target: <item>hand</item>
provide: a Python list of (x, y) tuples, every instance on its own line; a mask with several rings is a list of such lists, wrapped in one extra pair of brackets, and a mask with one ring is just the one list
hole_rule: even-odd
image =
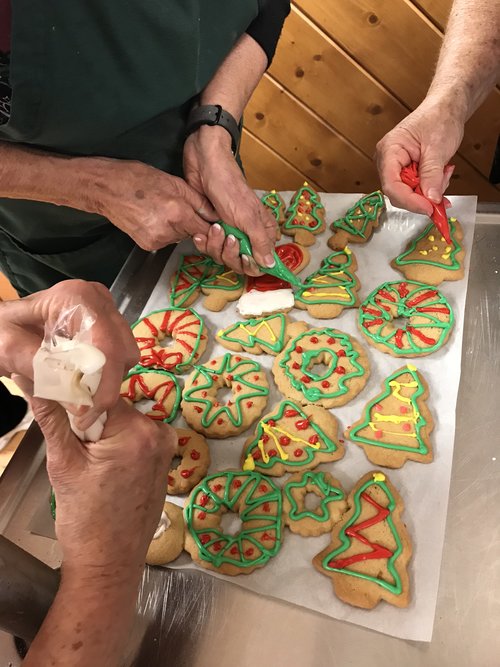
[[(126, 372), (139, 361), (138, 348), (129, 326), (119, 313), (107, 288), (98, 283), (91, 283), (79, 280), (71, 280), (62, 282), (49, 289), (19, 300), (0, 303), (0, 375), (17, 374), (29, 380), (33, 379), (33, 358), (40, 346), (44, 337), (44, 326), (54, 327), (62, 312), (80, 305), (87, 309), (95, 319), (92, 329), (92, 343), (106, 355), (106, 362), (99, 387), (95, 395), (93, 408), (81, 408), (77, 426), (83, 430), (89, 427), (101, 413), (113, 407), (118, 400), (122, 379)], [(78, 318), (73, 318), (70, 324), (78, 328), (79, 324)], [(69, 330), (69, 335), (77, 332)]]
[(274, 263), (273, 252), (277, 236), (277, 226), (274, 217), (262, 204), (248, 185), (231, 151), (231, 139), (225, 128), (206, 126), (202, 126), (199, 130), (189, 136), (184, 146), (184, 172), (186, 180), (192, 188), (208, 199), (215, 208), (218, 218), (246, 232), (251, 240), (255, 260), (239, 256), (239, 243), (231, 236), (226, 237), (220, 225), (212, 225), (209, 232), (194, 234), (194, 243), (199, 251), (211, 255), (216, 261), (229, 267), (239, 273), (259, 275), (258, 265), (271, 267)]
[(102, 439), (94, 443), (81, 443), (72, 432), (64, 409), (56, 403), (39, 399), (31, 399), (32, 409), (47, 442), (47, 470), (56, 496), (56, 533), (63, 552), (63, 575), (82, 582), (87, 578), (105, 578), (108, 584), (127, 584), (142, 572), (148, 547), (158, 523), (166, 493), (168, 468), (175, 448), (176, 431), (165, 424), (157, 424), (120, 400), (109, 412)]
[(217, 219), (215, 212), (206, 198), (181, 179), (139, 162), (98, 158), (102, 179), (106, 187), (106, 193), (100, 195), (100, 201), (96, 207), (100, 213), (109, 219), (111, 223), (126, 233), (144, 250), (153, 251), (197, 234), (208, 235), (210, 226), (206, 220), (213, 221)]
[(436, 204), (440, 203), (449, 184), (454, 168), (447, 164), (456, 152), (463, 138), (464, 124), (455, 113), (451, 104), (427, 98), (416, 110), (404, 119), (377, 144), (376, 157), (383, 190), (393, 205), (418, 213), (430, 216), (433, 209), (431, 203), (402, 182), (400, 176), (401, 169), (414, 161), (419, 162), (420, 185), (424, 194)]

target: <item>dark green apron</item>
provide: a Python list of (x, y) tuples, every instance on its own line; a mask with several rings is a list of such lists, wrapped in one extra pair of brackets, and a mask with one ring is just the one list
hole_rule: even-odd
[[(140, 160), (172, 174), (182, 175), (182, 152), (186, 119), (194, 97), (203, 89), (234, 44), (258, 13), (258, 0), (12, 0), (13, 12), (11, 66), (12, 114), (9, 123), (0, 127), (0, 140), (19, 142), (70, 155), (99, 156)], [(0, 199), (0, 265), (20, 294), (32, 293), (69, 277), (97, 280), (109, 286), (134, 245), (130, 238), (101, 217), (65, 207), (21, 200)]]

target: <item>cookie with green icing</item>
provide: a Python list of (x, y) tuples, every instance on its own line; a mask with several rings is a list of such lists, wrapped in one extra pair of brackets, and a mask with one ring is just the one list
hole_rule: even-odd
[(421, 233), (409, 243), (405, 251), (398, 256), (391, 262), (391, 266), (403, 274), (406, 279), (418, 281), (437, 286), (444, 281), (452, 281), (461, 280), (464, 275), (464, 266), (465, 250), (462, 244), (463, 236), (463, 231), (457, 219), (452, 217), (449, 221), (449, 226), (451, 242), (449, 244), (432, 223), (429, 223)]
[(285, 213), (286, 207), (283, 199), (279, 193), (275, 190), (271, 190), (263, 195), (261, 198), (261, 202), (270, 210), (278, 224), (281, 225), (285, 222)]
[(158, 369), (148, 369), (137, 366), (128, 373), (121, 385), (120, 395), (130, 403), (153, 402), (146, 415), (153, 420), (168, 423), (174, 420), (177, 415), (181, 399), (181, 389), (178, 379), (170, 372)]
[(294, 237), (295, 242), (303, 246), (312, 246), (315, 242), (315, 236), (323, 232), (325, 228), (325, 209), (320, 196), (312, 186), (308, 183), (304, 182), (303, 186), (294, 193), (286, 212), (285, 221), (282, 226), (282, 232), (286, 235)]
[(406, 365), (385, 378), (382, 383), (382, 391), (369, 400), (360, 419), (353, 424), (346, 432), (346, 437), (363, 448), (367, 457), (373, 464), (393, 468), (399, 468), (408, 460), (424, 463), (432, 463), (433, 455), (430, 437), (434, 425), (432, 416), (427, 406), (428, 386), (422, 374), (413, 365)]
[[(346, 496), (340, 483), (331, 474), (321, 471), (297, 473), (289, 478), (283, 488), (283, 509), (285, 525), (294, 533), (304, 536), (315, 536), (329, 532), (340, 519), (347, 509)], [(309, 509), (307, 505), (307, 498), (311, 495), (315, 496), (317, 501), (314, 508)]]
[(338, 598), (349, 604), (369, 610), (383, 600), (397, 607), (407, 607), (410, 601), (410, 584), (407, 567), (412, 554), (411, 540), (401, 516), (404, 506), (401, 497), (386, 475), (380, 472), (370, 472), (360, 479), (349, 495), (347, 502), (350, 509), (343, 516), (340, 522), (333, 527), (331, 544), (314, 557), (313, 564), (318, 571), (331, 578), (334, 591)]
[(226, 328), (218, 331), (216, 335), (217, 340), (226, 348), (235, 352), (245, 351), (257, 355), (262, 353), (276, 355), (282, 350), (289, 339), (307, 328), (306, 324), (302, 322), (292, 323), (284, 313), (278, 313), (270, 316), (235, 322)]
[(328, 241), (328, 246), (334, 250), (343, 250), (348, 243), (365, 243), (370, 239), (373, 232), (379, 225), (381, 217), (386, 209), (385, 200), (381, 191), (376, 191), (361, 198), (345, 213), (343, 217), (334, 221), (330, 226), (330, 228), (333, 234)]

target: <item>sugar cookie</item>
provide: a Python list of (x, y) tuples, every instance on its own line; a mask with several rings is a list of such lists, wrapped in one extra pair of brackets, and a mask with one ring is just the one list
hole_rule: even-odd
[(128, 373), (121, 386), (120, 395), (131, 403), (142, 401), (153, 401), (154, 403), (150, 410), (146, 412), (147, 416), (156, 421), (171, 422), (176, 417), (181, 399), (181, 389), (175, 376), (169, 372), (158, 369), (145, 369), (137, 367)]
[(275, 355), (282, 351), (286, 343), (292, 336), (296, 335), (303, 329), (308, 327), (303, 323), (292, 323), (284, 313), (278, 313), (267, 317), (240, 321), (235, 323), (226, 328), (219, 331), (216, 335), (217, 340), (226, 348), (236, 352), (244, 351), (257, 355), (262, 353)]
[(343, 217), (333, 222), (330, 227), (333, 234), (328, 241), (328, 245), (334, 250), (341, 250), (349, 243), (366, 243), (370, 238), (375, 228), (379, 225), (382, 214), (386, 209), (385, 200), (382, 192), (377, 191), (363, 197), (359, 200), (347, 211)]
[(289, 236), (293, 236), (295, 241), (304, 246), (312, 246), (315, 242), (315, 236), (323, 232), (325, 228), (325, 224), (324, 220), (325, 212), (324, 206), (321, 202), (321, 198), (314, 188), (304, 181), (303, 186), (296, 191), (293, 195), (286, 213), (286, 219), (282, 226), (283, 233)]
[(146, 562), (150, 565), (164, 565), (174, 560), (180, 555), (183, 550), (185, 535), (184, 519), (182, 509), (173, 503), (165, 502), (163, 511), (152, 541), (150, 544), (146, 557)]
[(182, 457), (178, 466), (174, 468), (170, 468), (168, 475), (168, 485), (167, 492), (171, 495), (183, 494), (189, 492), (207, 473), (210, 463), (210, 455), (208, 445), (205, 438), (200, 434), (188, 429), (177, 428), (177, 446), (173, 457)]

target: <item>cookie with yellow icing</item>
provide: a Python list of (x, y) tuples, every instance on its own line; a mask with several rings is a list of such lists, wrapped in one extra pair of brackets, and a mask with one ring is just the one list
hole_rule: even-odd
[(323, 232), (325, 228), (325, 209), (320, 196), (312, 186), (308, 183), (304, 182), (303, 186), (294, 193), (287, 209), (284, 222), (281, 228), (283, 233), (286, 235), (294, 237), (295, 242), (303, 246), (312, 246), (315, 242), (315, 236)]
[(254, 354), (268, 354), (277, 355), (283, 348), (289, 339), (307, 327), (306, 323), (298, 322), (294, 323), (283, 313), (278, 313), (267, 317), (239, 321), (217, 332), (216, 339), (226, 348), (235, 352), (245, 351)]

